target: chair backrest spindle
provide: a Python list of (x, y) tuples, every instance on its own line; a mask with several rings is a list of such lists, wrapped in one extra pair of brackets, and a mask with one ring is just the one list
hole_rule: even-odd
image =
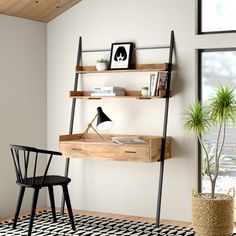
[(47, 175), (48, 170), (53, 156), (53, 154), (50, 155), (50, 156), (45, 170), (41, 184), (43, 185), (46, 177)]
[(37, 166), (38, 156), (38, 152), (36, 152), (35, 155), (34, 167), (33, 174), (33, 181), (32, 183), (34, 186), (35, 182), (36, 172)]
[(17, 166), (19, 176), (21, 183), (23, 180), (23, 178), (21, 168), (19, 156), (19, 151), (17, 150), (15, 150), (15, 154)]
[(27, 178), (28, 166), (29, 161), (30, 151), (23, 150), (24, 156), (24, 169), (25, 171), (24, 176), (24, 180), (28, 179)]
[(17, 163), (15, 154), (13, 149), (11, 149), (12, 156), (14, 164), (16, 176), (18, 181), (21, 181), (19, 172)]

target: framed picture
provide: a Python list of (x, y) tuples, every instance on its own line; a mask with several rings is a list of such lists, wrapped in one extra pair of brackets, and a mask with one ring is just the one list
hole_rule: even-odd
[(133, 48), (133, 44), (132, 42), (129, 42), (125, 43), (112, 43), (111, 49), (110, 62), (110, 68), (108, 69), (126, 69), (130, 68), (132, 54)]

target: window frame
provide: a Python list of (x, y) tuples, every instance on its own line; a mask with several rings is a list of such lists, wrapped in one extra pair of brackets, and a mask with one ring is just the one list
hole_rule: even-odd
[[(198, 76), (197, 74), (198, 82), (197, 84), (198, 88), (197, 87), (198, 94), (198, 100), (201, 104), (202, 102), (202, 78), (202, 54), (204, 51), (204, 49), (198, 49), (197, 52), (197, 58)], [(201, 193), (202, 191), (202, 174), (201, 176), (202, 163), (201, 146), (199, 141), (196, 142), (198, 142), (197, 157), (198, 157), (197, 162), (197, 174), (198, 172), (197, 179), (197, 184), (198, 192)]]
[(213, 34), (217, 34), (232, 33), (236, 33), (236, 29), (234, 30), (230, 30), (214, 31), (204, 31), (203, 33), (202, 28), (202, 0), (196, 0), (197, 2), (197, 33), (198, 35)]
[[(198, 89), (197, 87), (198, 94), (197, 92), (199, 102), (202, 103), (202, 63), (202, 54), (206, 52), (219, 52), (236, 51), (236, 47), (228, 47), (226, 48), (211, 48), (201, 49), (197, 49), (197, 66), (198, 72), (197, 77), (198, 81), (197, 83)], [(198, 156), (197, 165), (198, 165), (197, 168), (198, 173), (197, 178), (197, 184), (198, 192), (201, 193), (202, 193), (202, 173), (201, 175), (202, 163), (201, 146), (198, 140), (198, 149), (197, 158)]]

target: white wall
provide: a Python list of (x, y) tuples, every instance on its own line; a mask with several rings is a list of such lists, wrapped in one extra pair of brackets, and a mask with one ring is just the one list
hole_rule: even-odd
[[(0, 122), (0, 177), (1, 181), (0, 202), (0, 217), (5, 216), (12, 215), (15, 210), (19, 187), (15, 184), (15, 177), (14, 168), (10, 153), (9, 144), (13, 143), (27, 145), (34, 145), (42, 148), (46, 147), (46, 109), (47, 105), (46, 96), (46, 24), (25, 20), (18, 18), (0, 15), (0, 27), (1, 31), (0, 36)], [(22, 211), (28, 211), (31, 206), (31, 200), (32, 194), (27, 192), (25, 198)], [(46, 194), (41, 193), (38, 206), (46, 206)]]
[[(76, 62), (78, 37), (83, 36), (83, 49), (109, 48), (112, 42), (123, 41), (130, 41), (135, 42), (137, 46), (148, 46), (168, 44), (171, 30), (175, 30), (175, 71), (173, 76), (172, 91), (173, 96), (170, 101), (168, 135), (173, 137), (172, 159), (166, 161), (164, 177), (162, 209), (162, 218), (182, 220), (191, 220), (191, 191), (196, 185), (196, 141), (193, 135), (186, 134), (183, 129), (182, 118), (186, 104), (196, 99), (197, 95), (196, 57), (195, 50), (200, 47), (232, 46), (235, 41), (235, 35), (228, 36), (195, 36), (195, 1), (183, 0), (176, 1), (170, 0), (128, 0), (102, 0), (98, 1), (90, 0), (84, 0), (48, 24), (48, 108), (47, 112), (48, 131), (48, 147), (53, 148), (58, 148), (58, 135), (68, 133), (70, 116), (71, 102), (68, 96), (69, 91), (73, 89), (74, 67)], [(149, 164), (125, 162), (81, 160), (71, 159), (70, 174), (73, 182), (69, 185), (73, 208), (154, 217), (156, 208), (159, 167), (159, 163)], [(155, 100), (148, 101), (112, 99), (113, 100), (89, 101), (77, 101), (77, 107), (75, 121), (75, 132), (82, 132), (95, 113), (96, 106), (102, 106), (104, 110), (113, 120), (116, 125), (108, 132), (115, 133), (142, 134), (153, 134), (157, 135), (162, 133), (163, 107), (163, 101)], [(131, 74), (84, 76), (81, 85), (87, 88), (97, 85), (121, 85), (127, 88), (139, 89), (146, 83), (149, 77), (149, 73), (143, 74)], [(167, 61), (167, 53), (151, 51), (137, 54), (138, 63), (151, 63), (162, 60)], [(107, 55), (102, 53), (83, 56), (83, 65), (94, 65), (98, 57)], [(57, 169), (63, 173), (64, 167), (64, 160), (57, 160)], [(57, 192), (57, 204), (60, 205), (60, 192)]]

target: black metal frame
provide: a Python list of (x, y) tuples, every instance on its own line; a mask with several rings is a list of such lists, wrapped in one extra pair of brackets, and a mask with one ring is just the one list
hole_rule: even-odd
[(164, 171), (165, 155), (167, 131), (168, 118), (169, 106), (170, 88), (171, 78), (172, 64), (174, 45), (174, 31), (171, 31), (170, 45), (169, 54), (169, 65), (167, 79), (167, 89), (165, 103), (164, 121), (163, 130), (163, 134), (161, 148), (160, 168), (159, 179), (159, 186), (157, 203), (156, 220), (156, 226), (159, 226), (160, 224), (160, 219), (161, 205), (162, 195), (163, 179)]
[[(161, 205), (162, 195), (163, 181), (164, 171), (165, 155), (167, 132), (169, 105), (170, 87), (171, 81), (172, 63), (174, 48), (174, 32), (172, 29), (171, 33), (170, 42), (168, 46), (160, 46), (146, 47), (134, 48), (134, 50), (140, 50), (163, 49), (169, 49), (169, 59), (167, 79), (167, 88), (165, 102), (164, 122), (163, 127), (163, 134), (161, 146), (160, 169), (159, 177), (158, 196), (157, 201), (156, 222), (156, 226), (160, 226), (160, 221)], [(81, 59), (82, 53), (99, 52), (110, 51), (110, 49), (102, 49), (86, 50), (82, 50), (82, 37), (80, 37), (79, 40), (77, 63), (76, 65), (79, 66), (81, 65)], [(72, 101), (71, 116), (70, 123), (69, 134), (73, 134), (73, 129), (74, 117), (76, 102), (76, 98), (73, 98)], [(69, 165), (69, 158), (67, 158), (65, 168), (65, 174), (64, 172), (65, 177), (68, 177)], [(75, 73), (74, 91), (77, 91), (78, 80), (79, 74)], [(61, 208), (61, 214), (64, 214), (64, 208), (65, 202), (64, 197), (62, 197)]]
[[(202, 52), (204, 50), (199, 49), (198, 52), (197, 57), (198, 63), (197, 67), (198, 65), (198, 99), (201, 103), (202, 101), (202, 90), (201, 92), (202, 83), (201, 79), (202, 75), (202, 56), (201, 58)], [(198, 162), (197, 160), (198, 166), (198, 183), (197, 181), (198, 187), (197, 185), (199, 194), (201, 191), (202, 193), (202, 184), (201, 171), (202, 167), (201, 158), (201, 146), (199, 140), (198, 142)]]
[[(73, 134), (74, 118), (75, 111), (76, 105), (76, 98), (73, 98), (72, 100), (71, 115), (70, 119), (69, 134)], [(77, 61), (76, 65), (79, 66), (81, 64), (82, 50), (82, 37), (79, 37), (79, 41), (77, 55)], [(68, 177), (69, 168), (70, 158), (67, 158), (66, 161), (64, 176), (67, 177)], [(77, 73), (75, 73), (74, 90), (75, 91), (77, 91), (78, 83), (79, 74)], [(61, 208), (61, 214), (64, 214), (65, 200), (64, 195), (62, 195)]]
[(210, 31), (202, 32), (202, 0), (196, 0), (197, 2), (197, 34), (201, 35), (204, 34), (215, 34), (232, 33), (236, 33), (236, 30), (231, 30), (215, 31)]

